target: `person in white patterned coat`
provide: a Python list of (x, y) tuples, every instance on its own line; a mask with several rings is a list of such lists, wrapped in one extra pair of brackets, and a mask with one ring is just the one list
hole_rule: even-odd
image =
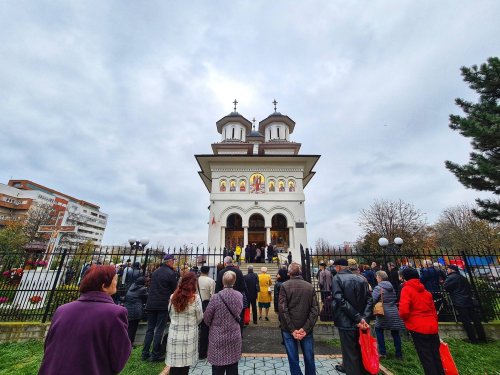
[(169, 375), (187, 375), (189, 372), (189, 367), (195, 364), (198, 359), (198, 350), (199, 330), (198, 326), (203, 319), (202, 303), (197, 291), (197, 279), (196, 274), (192, 272), (188, 272), (181, 278), (177, 288), (170, 299), (169, 310), (169, 315), (171, 320), (167, 342), (167, 351), (165, 361), (167, 368), (170, 367)]
[(236, 274), (232, 271), (226, 271), (223, 276), (222, 280), (224, 289), (212, 297), (204, 314), (204, 321), (209, 327), (208, 362), (212, 364), (212, 375), (238, 375), (238, 363), (240, 359), (242, 350), (242, 339), (239, 320), (243, 306), (243, 297), (241, 293), (232, 288), (236, 280)]

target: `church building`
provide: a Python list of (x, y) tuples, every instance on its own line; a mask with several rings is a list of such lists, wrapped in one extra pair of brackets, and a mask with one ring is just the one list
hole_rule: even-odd
[(236, 111), (236, 99), (234, 111), (216, 122), (217, 131), (221, 136), (221, 141), (212, 145), (213, 154), (195, 156), (201, 170), (199, 174), (210, 194), (208, 242), (209, 249), (234, 249), (238, 244), (243, 248), (248, 244), (254, 244), (259, 247), (272, 243), (278, 251), (286, 252), (291, 251), (294, 259), (299, 259), (300, 245), (307, 247), (307, 222), (305, 214), (305, 188), (314, 175), (313, 168), (320, 157), (319, 155), (299, 155), (301, 144), (290, 140), (296, 124), (291, 118), (276, 111), (276, 101), (274, 101), (274, 112), (258, 123), (258, 129), (255, 128), (255, 118), (253, 123)]

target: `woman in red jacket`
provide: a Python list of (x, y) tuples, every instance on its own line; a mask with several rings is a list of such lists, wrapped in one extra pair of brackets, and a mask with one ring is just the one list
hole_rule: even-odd
[(402, 271), (405, 282), (401, 292), (399, 311), (400, 316), (404, 322), (407, 330), (409, 331), (412, 337), (414, 345), (426, 375), (445, 375), (442, 365), (439, 351), (440, 343), (438, 332), (438, 321), (432, 294), (426, 290), (420, 281), (418, 272), (414, 269), (408, 268)]

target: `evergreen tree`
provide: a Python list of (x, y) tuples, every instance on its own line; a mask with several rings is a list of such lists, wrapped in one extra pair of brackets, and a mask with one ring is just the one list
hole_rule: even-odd
[[(459, 98), (455, 100), (456, 104), (461, 107), (466, 116), (450, 115), (449, 127), (454, 130), (458, 130), (463, 136), (470, 138), (473, 150), (470, 154), (469, 164), (461, 165), (449, 161), (445, 162), (446, 168), (450, 170), (465, 187), (483, 191), (491, 191), (496, 195), (500, 194), (500, 59), (496, 57), (491, 57), (483, 64), (479, 68), (475, 65), (461, 68), (461, 73), (465, 82), (480, 95), (477, 103), (470, 102)], [(491, 222), (500, 222), (500, 201), (497, 197), (493, 199), (475, 199), (480, 209), (474, 210), (474, 214), (481, 219), (485, 219)]]

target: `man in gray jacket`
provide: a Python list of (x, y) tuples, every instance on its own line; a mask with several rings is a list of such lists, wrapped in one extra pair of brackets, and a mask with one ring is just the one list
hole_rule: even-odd
[(313, 328), (317, 320), (319, 312), (319, 306), (313, 286), (309, 283), (303, 280), (301, 273), (301, 267), (298, 263), (292, 262), (288, 268), (290, 279), (282, 284), (279, 294), (279, 302), (278, 306), (280, 323), (284, 343), (288, 357), (291, 375), (302, 375), (299, 365), (298, 344), (300, 343), (304, 358), (305, 370), (305, 375), (315, 375), (315, 371), (313, 337)]

